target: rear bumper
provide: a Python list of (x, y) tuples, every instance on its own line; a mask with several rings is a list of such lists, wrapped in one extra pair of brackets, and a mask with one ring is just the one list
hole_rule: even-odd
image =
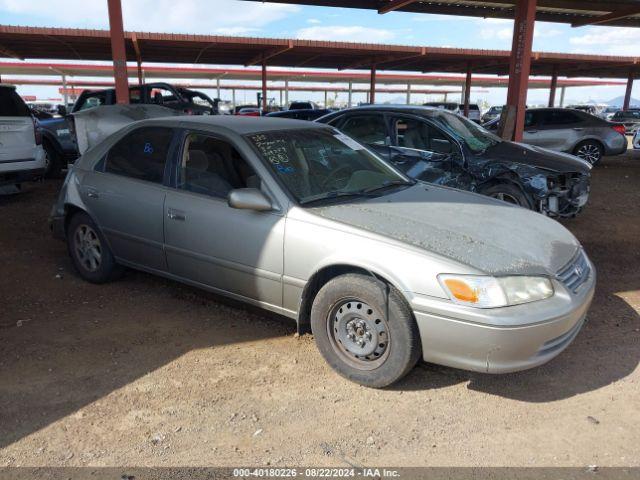
[(12, 185), (19, 184), (25, 182), (36, 181), (42, 179), (44, 175), (44, 168), (35, 168), (37, 169), (22, 170), (18, 171), (6, 172), (0, 172), (0, 186), (8, 185)]
[[(424, 361), (462, 369), (486, 373), (505, 373), (528, 369), (544, 364), (558, 355), (574, 340), (585, 322), (587, 311), (592, 301), (595, 285), (595, 272), (584, 286), (578, 296), (561, 294), (559, 299), (549, 299), (551, 304), (559, 304), (569, 302), (570, 308), (556, 309), (561, 311), (553, 315), (553, 308), (542, 311), (537, 322), (517, 325), (524, 315), (532, 319), (531, 310), (537, 309), (534, 304), (496, 309), (501, 322), (508, 322), (508, 316), (512, 314), (513, 326), (477, 323), (468, 320), (425, 311), (414, 311), (421, 337)], [(480, 315), (491, 315), (491, 311), (485, 311)], [(528, 313), (519, 315), (527, 309)]]
[(608, 156), (624, 154), (628, 148), (628, 141), (626, 135), (620, 135), (613, 140), (604, 143), (604, 154)]

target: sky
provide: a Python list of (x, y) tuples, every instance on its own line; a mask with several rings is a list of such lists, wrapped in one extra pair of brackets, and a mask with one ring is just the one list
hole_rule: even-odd
[[(179, 33), (191, 33), (361, 42), (409, 45), (510, 50), (511, 46), (513, 21), (508, 20), (417, 14), (397, 12), (379, 16), (375, 11), (223, 0), (122, 0), (125, 30)], [(536, 22), (534, 40), (534, 51), (600, 54), (607, 55), (639, 55), (640, 29), (596, 26), (576, 28), (563, 24)], [(0, 24), (16, 25), (89, 28), (108, 29), (107, 0), (0, 0)], [(584, 87), (567, 89), (567, 102), (601, 101), (624, 95), (624, 86), (608, 87)], [(471, 101), (484, 100), (492, 104), (502, 104), (506, 97), (506, 89), (484, 89), (480, 92), (472, 93)], [(19, 87), (19, 93), (36, 95), (40, 98), (59, 95), (55, 87), (31, 87)], [(548, 90), (530, 90), (528, 104), (545, 103), (548, 96)], [(292, 91), (289, 100), (308, 99), (320, 100), (323, 95)], [(399, 95), (379, 94), (377, 101), (390, 101)], [(640, 82), (636, 82), (633, 95), (640, 98)], [(253, 100), (254, 92), (244, 94)], [(223, 98), (230, 97), (229, 93), (223, 93)]]

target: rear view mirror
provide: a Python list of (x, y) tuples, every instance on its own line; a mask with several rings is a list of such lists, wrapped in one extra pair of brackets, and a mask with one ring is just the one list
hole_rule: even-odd
[(228, 205), (232, 208), (259, 211), (269, 211), (273, 209), (271, 202), (262, 191), (254, 188), (239, 188), (231, 191), (228, 196)]

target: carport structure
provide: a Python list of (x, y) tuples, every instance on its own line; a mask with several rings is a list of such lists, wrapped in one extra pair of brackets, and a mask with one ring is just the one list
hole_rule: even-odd
[[(576, 71), (571, 67), (567, 70), (563, 62), (549, 62), (542, 68), (536, 62), (536, 54), (532, 52), (532, 45), (535, 20), (570, 24), (574, 27), (593, 25), (640, 27), (640, 3), (635, 0), (421, 0), (269, 0), (275, 3), (368, 9), (384, 14), (394, 11), (476, 17), (514, 19), (512, 47), (508, 60), (509, 82), (506, 112), (507, 116), (505, 136), (521, 141), (524, 124), (524, 111), (526, 107), (527, 79), (530, 73), (552, 76), (550, 105), (555, 98), (555, 87), (558, 76), (570, 75)], [(624, 106), (625, 110), (629, 107), (633, 82), (638, 73), (637, 61), (609, 65), (616, 70), (615, 78), (627, 78)], [(458, 71), (465, 71), (470, 84), (472, 73), (478, 72), (478, 63), (471, 58), (466, 62), (460, 62), (457, 66)], [(590, 65), (582, 65), (584, 75), (608, 76), (601, 68), (591, 69)], [(376, 65), (373, 61), (370, 69), (374, 78)], [(489, 64), (482, 62), (482, 66), (491, 68), (492, 59)], [(504, 71), (504, 63), (499, 63), (500, 69)], [(469, 109), (465, 101), (465, 112)]]
[[(102, 64), (43, 62), (8, 62), (0, 62), (0, 73), (7, 83), (23, 85), (46, 85), (95, 88), (114, 86), (112, 82), (93, 82), (72, 77), (113, 77), (112, 65)], [(178, 83), (184, 87), (217, 89), (219, 98), (221, 90), (231, 90), (235, 104), (235, 90), (255, 90), (260, 87), (227, 82), (261, 81), (261, 70), (245, 68), (226, 68), (143, 65), (140, 73), (137, 68), (128, 66), (128, 79), (136, 77), (138, 83), (144, 79), (181, 79)], [(279, 86), (268, 84), (266, 90), (284, 92), (284, 104), (288, 104), (288, 91), (347, 92), (351, 107), (353, 93), (370, 93), (368, 88), (356, 87), (356, 84), (369, 83), (369, 74), (361, 72), (277, 69), (271, 68), (268, 72), (269, 81), (284, 83)], [(437, 90), (432, 86), (461, 87), (466, 91), (466, 77), (459, 75), (447, 74), (383, 73), (377, 75), (376, 93), (405, 93), (407, 104), (411, 103), (411, 95), (416, 94), (443, 94), (446, 102), (448, 94), (458, 94), (460, 90), (449, 89)], [(556, 84), (562, 91), (560, 105), (567, 87), (616, 86), (625, 84), (618, 81), (609, 80), (558, 79)], [(508, 86), (508, 77), (475, 76), (474, 87), (484, 88)], [(549, 79), (530, 77), (528, 89), (545, 89), (550, 87)], [(42, 79), (8, 78), (7, 75), (22, 75), (46, 77), (59, 76), (60, 80)], [(322, 86), (296, 86), (295, 82), (307, 82), (325, 84)], [(191, 81), (196, 79), (216, 83), (212, 85), (195, 84)], [(343, 87), (328, 84), (341, 83), (349, 86)], [(379, 87), (380, 83), (388, 87)]]
[[(153, 62), (261, 66), (263, 109), (267, 100), (267, 66), (319, 68), (345, 70), (367, 70), (370, 84), (369, 102), (374, 103), (379, 70), (465, 74), (465, 110), (468, 111), (469, 91), (474, 74), (509, 75), (508, 116), (506, 136), (521, 139), (529, 75), (551, 76), (550, 101), (554, 101), (558, 77), (628, 78), (626, 104), (630, 98), (633, 80), (637, 74), (640, 58), (531, 52), (534, 19), (536, 14), (536, 0), (519, 0), (491, 2), (467, 1), (413, 2), (405, 0), (368, 1), (344, 0), (330, 2), (323, 0), (278, 0), (282, 3), (289, 3), (376, 8), (382, 13), (386, 11), (439, 6), (436, 10), (425, 9), (424, 13), (445, 13), (461, 15), (484, 12), (484, 16), (516, 17), (513, 51), (370, 44), (301, 40), (132, 32), (123, 32), (119, 0), (108, 0), (111, 31), (28, 27), (0, 26), (0, 54), (6, 57), (75, 60), (113, 60), (118, 102), (126, 103), (128, 99), (126, 61), (137, 62), (138, 80), (142, 82), (142, 62)], [(579, 4), (600, 5), (601, 11), (607, 11), (614, 2), (593, 1), (573, 2), (558, 0), (539, 0), (541, 4), (564, 3), (563, 15), (545, 10), (540, 19), (572, 20), (583, 24), (588, 20), (607, 21), (592, 12), (588, 15), (572, 16), (570, 6)], [(621, 22), (635, 22), (633, 14), (625, 18), (609, 19), (614, 24)], [(630, 2), (618, 2), (629, 7)], [(489, 6), (497, 3), (501, 8)]]

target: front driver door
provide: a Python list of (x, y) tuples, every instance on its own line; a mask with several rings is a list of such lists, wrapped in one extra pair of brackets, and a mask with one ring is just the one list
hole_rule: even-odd
[(398, 116), (392, 118), (392, 133), (391, 162), (410, 177), (433, 183), (446, 184), (448, 179), (451, 175), (453, 164), (452, 159), (454, 154), (458, 151), (458, 147), (445, 135), (440, 130), (424, 121), (410, 117)]
[(165, 206), (165, 247), (169, 271), (179, 277), (217, 290), (278, 307), (282, 304), (283, 249), (285, 218), (281, 211), (261, 212), (231, 208), (227, 203), (227, 197), (230, 191), (237, 188), (265, 188), (255, 171), (229, 140), (221, 136), (214, 136), (208, 133), (189, 132), (185, 135), (175, 171), (177, 188), (168, 191)]

